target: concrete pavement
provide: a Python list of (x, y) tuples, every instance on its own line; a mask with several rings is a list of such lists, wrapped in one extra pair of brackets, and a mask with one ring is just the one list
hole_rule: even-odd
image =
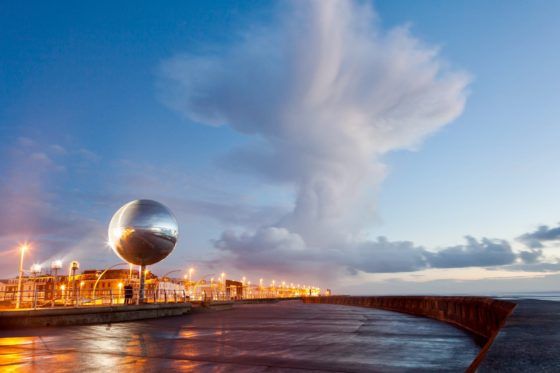
[(461, 372), (468, 366), (479, 350), (470, 335), (462, 330), (438, 321), (382, 310), (323, 304), (303, 304), (297, 300), (273, 304), (239, 305), (230, 310), (192, 314), (168, 318), (115, 324), (42, 328), (13, 331), (0, 330), (0, 371), (151, 371), (178, 370), (251, 372), (300, 371), (360, 372), (443, 371)]

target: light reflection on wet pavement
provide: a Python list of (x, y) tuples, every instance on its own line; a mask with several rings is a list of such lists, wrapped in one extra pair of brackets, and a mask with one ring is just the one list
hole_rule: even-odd
[(145, 371), (229, 371), (241, 372), (315, 371), (365, 372), (386, 371), (464, 371), (480, 350), (468, 334), (452, 326), (433, 320), (373, 309), (323, 304), (304, 304), (296, 300), (274, 304), (248, 305), (237, 306), (232, 310), (214, 311), (156, 320), (103, 325), (32, 329), (16, 331), (0, 331), (0, 371)]

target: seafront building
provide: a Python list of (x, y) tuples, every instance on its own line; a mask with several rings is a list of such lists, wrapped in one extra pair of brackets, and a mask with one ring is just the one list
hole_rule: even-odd
[[(35, 276), (26, 276), (22, 277), (21, 302), (28, 306), (31, 302), (35, 308), (47, 305), (65, 305), (78, 303), (82, 305), (111, 304), (124, 303), (125, 285), (130, 284), (135, 290), (138, 286), (139, 281), (138, 270), (113, 269), (105, 271), (91, 269), (75, 275), (64, 275), (42, 274)], [(176, 292), (182, 294), (185, 284), (167, 279), (161, 279), (149, 272), (146, 275), (146, 285), (147, 293), (160, 295), (164, 298), (171, 293)], [(0, 281), (0, 304), (9, 304), (17, 299), (18, 277)], [(159, 301), (152, 296), (152, 301)]]
[[(132, 285), (133, 293), (135, 298), (139, 288), (139, 270), (130, 268), (128, 269), (112, 269), (106, 270), (88, 269), (74, 275), (61, 275), (50, 273), (22, 277), (21, 298), (22, 307), (82, 306), (94, 305), (125, 304), (125, 286)], [(223, 276), (218, 278), (194, 280), (186, 276), (182, 279), (166, 277), (159, 277), (146, 270), (146, 282), (145, 287), (146, 303), (189, 301), (234, 300), (266, 298), (284, 298), (319, 295), (321, 289), (282, 282), (277, 285), (274, 281), (266, 286), (262, 281), (258, 284), (253, 284), (245, 279), (238, 281), (227, 279)], [(11, 308), (17, 299), (19, 278), (0, 280), (0, 306)]]

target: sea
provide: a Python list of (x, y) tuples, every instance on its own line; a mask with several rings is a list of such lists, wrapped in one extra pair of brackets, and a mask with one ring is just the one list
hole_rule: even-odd
[(520, 299), (533, 299), (540, 300), (553, 301), (560, 302), (560, 291), (556, 292), (556, 291), (553, 292), (547, 291), (545, 292), (506, 292), (493, 295), (492, 297), (503, 299), (513, 300)]

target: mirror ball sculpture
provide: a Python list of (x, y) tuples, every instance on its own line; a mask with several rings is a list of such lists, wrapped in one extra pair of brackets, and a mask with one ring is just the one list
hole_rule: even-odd
[(145, 266), (159, 262), (169, 255), (175, 247), (178, 237), (178, 223), (169, 209), (159, 202), (151, 200), (134, 200), (124, 205), (113, 215), (109, 227), (109, 241), (116, 254), (124, 260), (129, 263), (141, 266), (140, 281), (140, 292), (139, 301), (143, 302), (144, 294)]

